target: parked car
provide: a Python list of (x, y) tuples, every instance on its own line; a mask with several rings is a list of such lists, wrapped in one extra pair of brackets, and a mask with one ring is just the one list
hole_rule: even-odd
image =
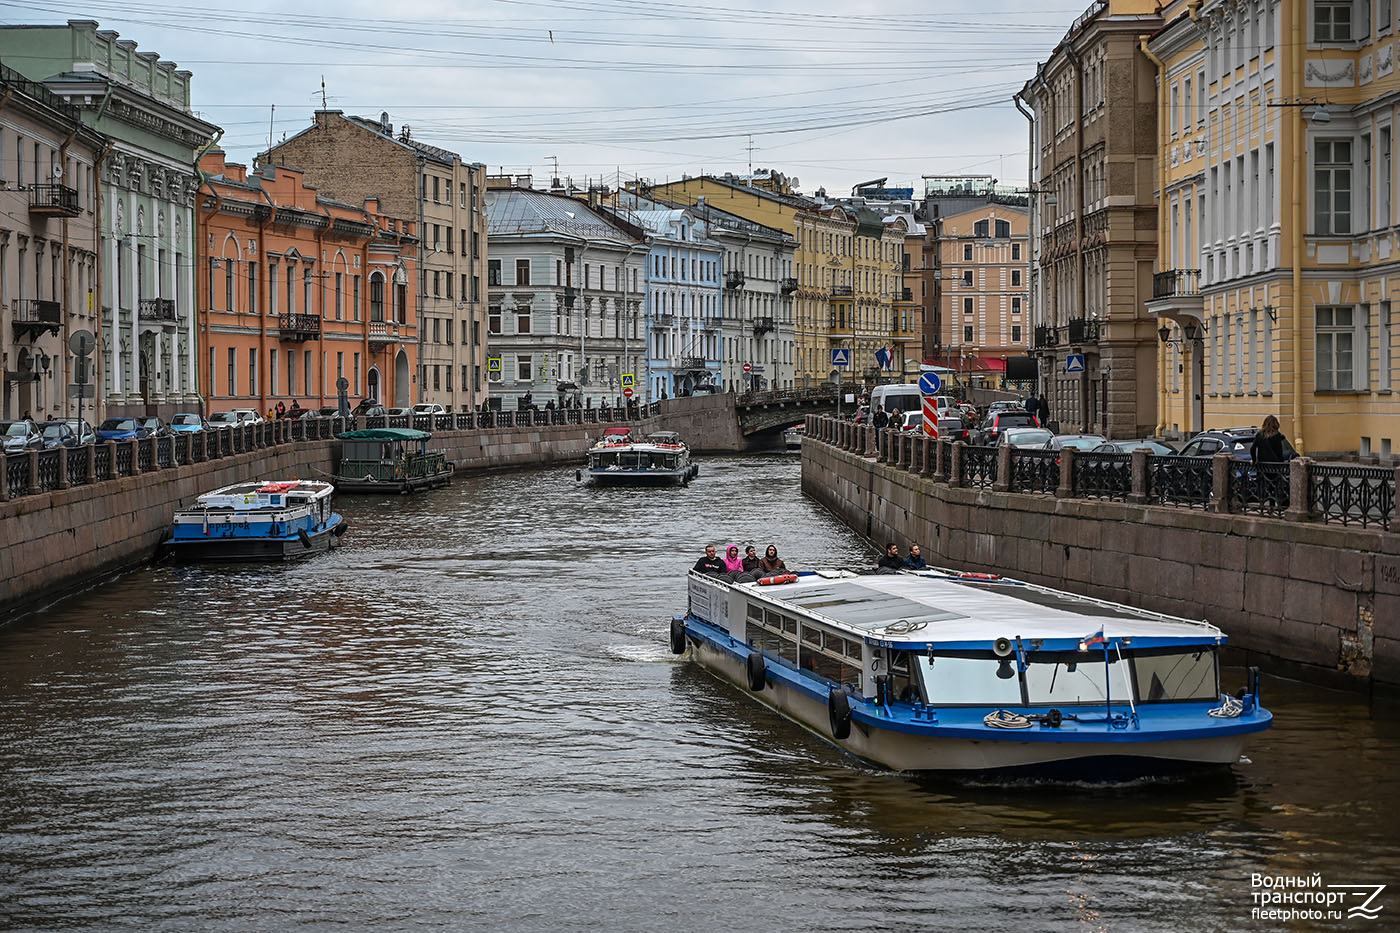
[(392, 417), (410, 417), (414, 414), (414, 409), (399, 407), (386, 409), (387, 416)]
[(1169, 456), (1177, 453), (1176, 449), (1165, 442), (1153, 439), (1138, 439), (1140, 440), (1108, 441), (1093, 449), (1095, 453), (1130, 453), (1139, 449), (1146, 449), (1150, 455), (1163, 456)]
[(375, 417), (387, 417), (389, 410), (382, 406), (378, 405), (363, 407), (358, 407), (355, 413), (356, 415), (368, 418)]
[[(1249, 460), (1252, 443), (1257, 432), (1257, 427), (1250, 426), (1236, 428), (1214, 429), (1201, 432), (1190, 439), (1179, 452), (1179, 456), (1211, 456), (1220, 452), (1229, 453), (1232, 458), (1239, 460)], [(1284, 439), (1285, 459), (1292, 459), (1296, 454), (1296, 450)]]
[(64, 419), (64, 421), (74, 432), (78, 436), (79, 444), (90, 444), (96, 442), (96, 435), (94, 430), (90, 423), (85, 419), (79, 418)]
[(1012, 410), (1026, 410), (1024, 401), (1018, 400), (999, 400), (991, 402), (988, 406), (988, 415), (995, 411)]
[(198, 413), (178, 413), (173, 415), (170, 424), (171, 431), (178, 434), (189, 433), (199, 433), (205, 431), (208, 426), (204, 418)]
[(142, 428), (137, 419), (133, 418), (108, 418), (97, 427), (96, 436), (98, 441), (124, 441), (143, 438), (149, 435), (148, 431)]
[(206, 422), (206, 429), (212, 430), (235, 427), (239, 424), (239, 417), (236, 412), (230, 411), (211, 412)]
[(80, 442), (76, 433), (65, 421), (49, 421), (39, 425), (42, 437), (44, 449), (54, 449), (61, 446), (71, 448), (79, 446)]
[(415, 416), (447, 414), (446, 410), (442, 405), (434, 403), (424, 403), (413, 406), (411, 413)]
[[(327, 409), (315, 408), (289, 410), (284, 417), (288, 419), (303, 420), (309, 420), (318, 419), (324, 417), (329, 417), (321, 413)], [(333, 415), (336, 409), (331, 408), (330, 410)]]
[(340, 413), (339, 406), (323, 406), (315, 411), (316, 417), (329, 418), (338, 417)]
[(378, 409), (377, 414), (384, 415), (384, 408), (377, 400), (370, 398), (365, 398), (352, 409), (352, 416), (367, 416), (371, 413), (371, 409)]
[(1037, 418), (1026, 411), (1002, 410), (994, 412), (990, 412), (975, 435), (975, 443), (995, 446), (1000, 433), (1008, 428), (1041, 427)]
[(997, 441), (997, 446), (1010, 446), (1023, 449), (1043, 449), (1045, 445), (1054, 435), (1048, 429), (1036, 427), (1027, 427), (1023, 428), (1008, 428), (1001, 433)]
[(42, 433), (35, 422), (29, 419), (18, 419), (20, 420), (0, 422), (0, 436), (3, 436), (3, 449), (6, 454), (20, 453), (29, 450), (43, 449), (44, 445)]
[(139, 426), (147, 432), (145, 436), (161, 437), (165, 436), (169, 436), (172, 432), (169, 426), (160, 418), (156, 416), (149, 416), (137, 419)]
[(1106, 438), (1099, 435), (1085, 434), (1062, 434), (1052, 436), (1044, 445), (1045, 449), (1057, 451), (1066, 448), (1071, 448), (1076, 450), (1091, 451), (1100, 445), (1106, 442)]
[(233, 413), (237, 416), (239, 425), (252, 424), (261, 424), (265, 422), (265, 418), (255, 410), (250, 408), (233, 409)]

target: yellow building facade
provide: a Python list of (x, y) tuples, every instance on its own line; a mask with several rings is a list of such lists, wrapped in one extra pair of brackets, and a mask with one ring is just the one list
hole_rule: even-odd
[(1273, 413), (1297, 449), (1315, 456), (1356, 454), (1390, 459), (1400, 439), (1400, 404), (1392, 392), (1397, 356), (1391, 304), (1400, 299), (1400, 206), (1397, 202), (1396, 134), (1400, 129), (1400, 75), (1395, 58), (1400, 28), (1397, 4), (1325, 0), (1266, 0), (1254, 3), (1178, 1), (1163, 6), (1164, 27), (1142, 45), (1158, 67), (1159, 258), (1148, 310), (1160, 319), (1158, 430), (1178, 436), (1209, 428), (1259, 424)]

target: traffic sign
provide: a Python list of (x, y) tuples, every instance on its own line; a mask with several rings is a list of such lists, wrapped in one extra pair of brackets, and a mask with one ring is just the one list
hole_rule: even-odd
[(934, 439), (938, 439), (938, 415), (935, 400), (929, 395), (925, 395), (922, 400), (922, 415), (923, 427), (925, 434)]
[(919, 385), (921, 393), (925, 395), (937, 395), (941, 387), (941, 381), (936, 373), (930, 371), (922, 373), (919, 379)]
[(95, 347), (95, 340), (93, 334), (84, 328), (70, 334), (69, 345), (70, 349), (77, 357), (85, 357), (91, 354)]
[(81, 399), (85, 398), (90, 399), (95, 398), (95, 385), (91, 384), (70, 383), (68, 386), (68, 397), (72, 398)]
[(492, 357), (488, 359), (488, 372), (501, 372), (502, 370), (500, 357)]
[(831, 351), (831, 365), (834, 367), (849, 367), (851, 364), (851, 348), (833, 348)]
[(339, 392), (345, 392), (349, 387), (349, 380), (342, 376), (337, 379), (336, 386)]
[(743, 372), (747, 374), (752, 372), (752, 366), (749, 362), (745, 362), (742, 368)]
[(1070, 354), (1066, 356), (1066, 372), (1070, 373), (1085, 372), (1085, 357), (1081, 354)]
[(626, 398), (631, 399), (634, 395), (634, 388), (628, 387), (623, 389), (623, 394)]
[(632, 388), (635, 384), (635, 379), (634, 374), (628, 373), (621, 374), (621, 386), (625, 389)]

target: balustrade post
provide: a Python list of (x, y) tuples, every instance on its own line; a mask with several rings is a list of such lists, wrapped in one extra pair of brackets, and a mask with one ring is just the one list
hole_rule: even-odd
[(864, 433), (864, 448), (866, 457), (875, 457), (878, 440), (878, 433), (872, 424), (871, 426), (866, 426)]
[(1013, 450), (1011, 444), (1002, 444), (996, 448), (997, 466), (997, 477), (992, 487), (994, 492), (1010, 492), (1011, 488), (1012, 464), (1012, 456)]
[(8, 478), (8, 456), (2, 451), (0, 451), (0, 502), (10, 501)]
[(943, 439), (934, 436), (931, 440), (934, 451), (934, 471), (931, 480), (936, 483), (946, 483), (949, 452)]
[(937, 441), (926, 434), (921, 438), (921, 471), (924, 476), (932, 477), (934, 473), (934, 466), (931, 460), (931, 452), (934, 459), (937, 455)]
[(141, 474), (141, 469), (139, 460), (140, 446), (140, 442), (138, 438), (122, 442), (128, 446), (130, 453), (130, 472), (128, 475), (135, 476)]
[(1058, 484), (1055, 493), (1056, 498), (1069, 498), (1073, 496), (1073, 480), (1075, 449), (1071, 447), (1065, 447), (1060, 450), (1060, 471)]
[(38, 473), (38, 451), (30, 450), (25, 454), (28, 458), (28, 485), (25, 492), (32, 495), (40, 492)]
[[(96, 443), (84, 445), (86, 461), (86, 466), (85, 473), (86, 483), (90, 485), (96, 483), (95, 458)], [(0, 475), (3, 475), (3, 471), (0, 471)]]
[[(1304, 522), (1311, 520), (1310, 499), (1310, 475), (1313, 462), (1310, 458), (1299, 456), (1289, 462), (1289, 505), (1284, 514), (1285, 521)], [(1400, 468), (1397, 468), (1397, 479), (1400, 479)]]
[(56, 488), (61, 490), (70, 488), (68, 468), (69, 448), (65, 446), (60, 445), (57, 449), (59, 453), (58, 458), (58, 480)]
[(1132, 451), (1130, 465), (1131, 486), (1127, 501), (1133, 504), (1147, 504), (1149, 500), (1149, 482), (1148, 459), (1150, 455), (1148, 449), (1140, 448)]
[(1229, 473), (1231, 461), (1231, 454), (1224, 452), (1218, 452), (1211, 457), (1212, 482), (1211, 501), (1208, 506), (1208, 510), (1223, 513), (1229, 512)]
[(963, 456), (966, 445), (963, 441), (956, 441), (952, 446), (950, 462), (948, 466), (946, 481), (950, 487), (961, 487), (963, 477)]
[(106, 443), (109, 452), (107, 476), (102, 479), (113, 479), (119, 476), (119, 472), (117, 462), (117, 442), (109, 439)]

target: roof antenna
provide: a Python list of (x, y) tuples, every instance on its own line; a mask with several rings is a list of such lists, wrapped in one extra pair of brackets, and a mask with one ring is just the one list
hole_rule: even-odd
[(268, 150), (272, 149), (274, 136), (275, 112), (275, 104), (271, 104), (269, 127), (268, 146)]
[(326, 110), (328, 109), (326, 93), (326, 86), (324, 78), (322, 74), (320, 84), (321, 88), (322, 106), (322, 110)]

